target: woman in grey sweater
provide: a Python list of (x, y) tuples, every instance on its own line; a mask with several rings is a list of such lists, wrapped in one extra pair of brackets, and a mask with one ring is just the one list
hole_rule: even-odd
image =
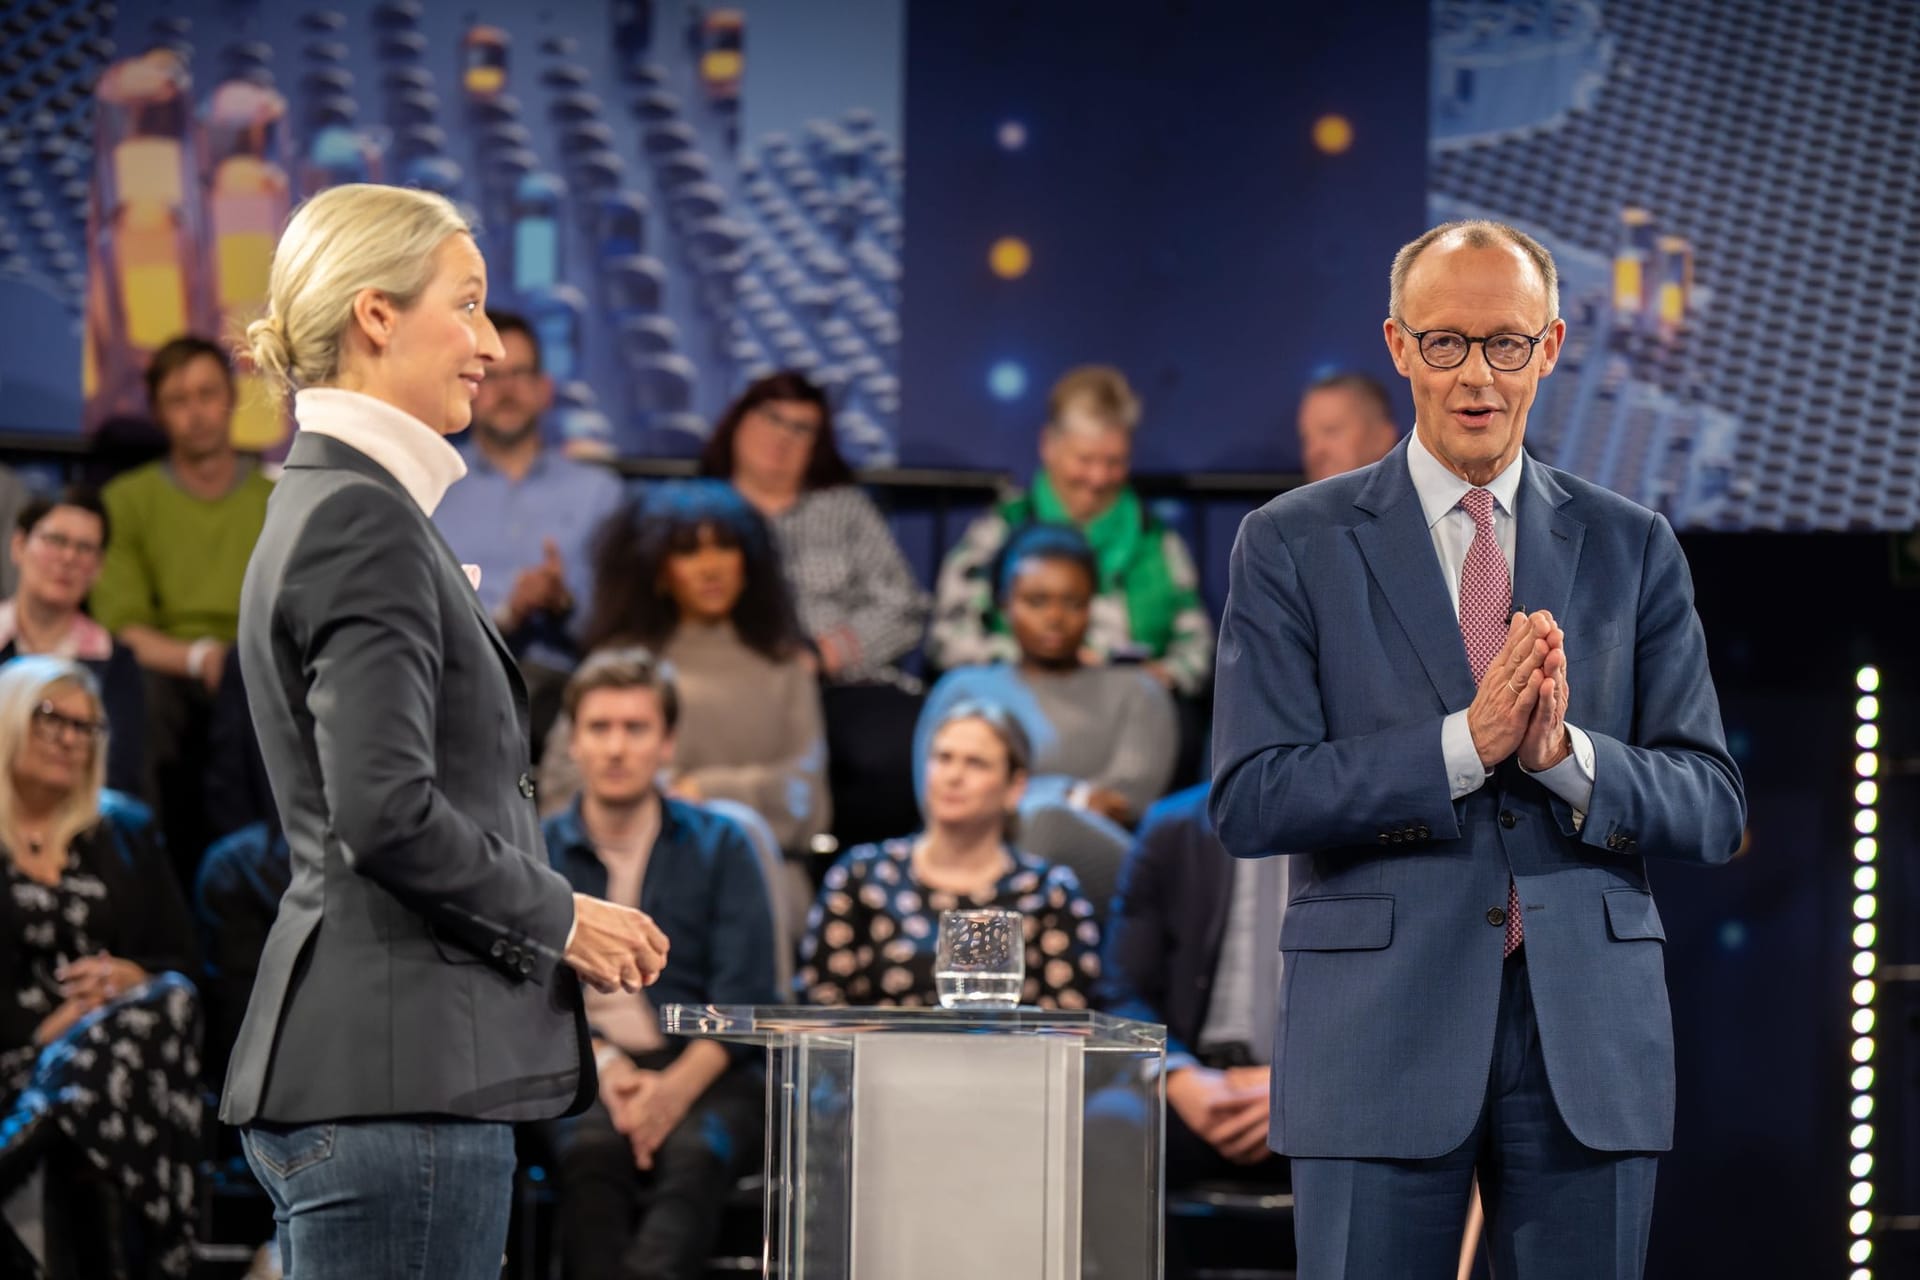
[(1166, 689), (1137, 665), (1103, 665), (1084, 648), (1097, 575), (1095, 556), (1083, 536), (1070, 527), (1034, 524), (1009, 541), (995, 575), (1000, 613), (1021, 653), (1017, 663), (959, 667), (948, 672), (930, 692), (915, 734), (916, 775), (923, 776), (929, 733), (951, 706), (965, 700), (1005, 705), (1020, 720), (1034, 744), (1033, 773), (1025, 803), (1065, 801), (1129, 826), (1168, 788), (1179, 747), (1175, 705)]

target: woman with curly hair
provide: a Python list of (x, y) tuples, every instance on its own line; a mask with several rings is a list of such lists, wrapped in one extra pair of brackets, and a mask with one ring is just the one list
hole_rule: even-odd
[[(825, 742), (818, 687), (773, 539), (764, 520), (730, 487), (714, 480), (667, 483), (612, 520), (601, 534), (595, 564), (595, 593), (585, 639), (588, 652), (616, 645), (642, 645), (665, 659), (674, 671), (681, 709), (674, 760), (665, 786), (669, 794), (692, 801), (724, 799), (746, 804), (767, 820), (783, 850), (803, 853), (829, 823)], [(549, 814), (567, 806), (578, 790), (578, 775), (566, 754), (571, 727), (563, 718), (550, 732), (541, 765), (541, 806)]]

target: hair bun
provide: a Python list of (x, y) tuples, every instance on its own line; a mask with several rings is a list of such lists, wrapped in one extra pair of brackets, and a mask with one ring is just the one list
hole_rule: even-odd
[(282, 322), (276, 315), (269, 315), (249, 323), (245, 331), (246, 346), (249, 356), (257, 369), (283, 382), (290, 382), (293, 362), (291, 348)]

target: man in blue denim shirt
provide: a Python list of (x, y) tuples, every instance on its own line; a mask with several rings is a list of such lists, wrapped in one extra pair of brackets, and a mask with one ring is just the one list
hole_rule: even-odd
[(544, 370), (537, 336), (524, 318), (498, 310), (489, 313), (506, 354), (488, 370), (475, 399), (473, 426), (460, 448), (469, 470), (443, 497), (433, 519), (460, 560), (479, 568), (478, 597), (519, 660), (530, 687), (536, 745), (543, 741), (562, 682), (579, 657), (577, 643), (591, 605), (593, 540), (604, 520), (621, 507), (625, 494), (619, 478), (608, 468), (564, 457), (543, 439), (541, 421), (555, 398), (552, 377)]
[[(588, 996), (587, 1011), (599, 1074), (599, 1097), (590, 1111), (555, 1126), (561, 1221), (568, 1275), (578, 1280), (691, 1280), (702, 1275), (733, 1179), (759, 1165), (763, 1140), (764, 1088), (756, 1049), (701, 1040), (669, 1040), (660, 1030), (656, 1008), (666, 1004), (761, 1004), (778, 1002), (770, 897), (748, 835), (732, 820), (662, 794), (655, 781), (672, 756), (678, 707), (671, 672), (643, 648), (607, 650), (588, 659), (565, 686), (564, 705), (573, 725), (570, 751), (583, 779), (580, 799), (543, 825), (552, 864), (582, 893), (646, 908), (673, 940), (672, 970), (646, 992)], [(637, 1232), (632, 1226), (642, 1188), (650, 1192)]]

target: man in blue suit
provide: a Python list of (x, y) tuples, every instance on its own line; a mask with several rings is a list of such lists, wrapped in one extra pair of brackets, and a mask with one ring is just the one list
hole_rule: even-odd
[(1663, 964), (1664, 934), (1641, 856), (1718, 864), (1735, 853), (1746, 817), (1741, 781), (1727, 751), (1686, 563), (1663, 517), (1523, 455), (1527, 411), (1562, 347), (1555, 265), (1544, 247), (1509, 226), (1475, 221), (1434, 228), (1395, 257), (1385, 339), (1417, 405), (1415, 432), (1377, 465), (1284, 494), (1245, 519), (1236, 542), (1219, 651), (1212, 810), (1222, 842), (1239, 857), (1291, 849), (1269, 1145), (1292, 1158), (1301, 1278), (1452, 1276), (1476, 1167), (1486, 1207), (1490, 1260), (1500, 1277), (1638, 1277), (1643, 1269), (1658, 1152), (1670, 1147), (1674, 1105), (1673, 1040)]

